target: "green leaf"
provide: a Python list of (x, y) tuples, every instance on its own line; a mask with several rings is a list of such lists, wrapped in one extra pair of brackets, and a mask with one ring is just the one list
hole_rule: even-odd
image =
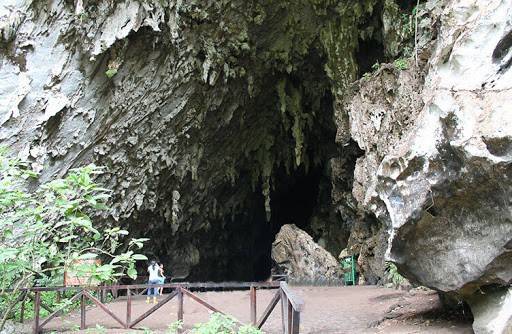
[(0, 262), (4, 262), (4, 261), (12, 259), (16, 257), (18, 253), (18, 249), (16, 248), (1, 248), (0, 251)]
[(113, 77), (117, 74), (117, 69), (111, 68), (113, 69), (108, 69), (105, 73), (105, 74), (109, 79)]
[(127, 275), (131, 278), (135, 280), (137, 277), (137, 272), (135, 268), (131, 267), (127, 270)]
[(78, 259), (83, 260), (93, 259), (97, 258), (97, 254), (91, 253), (85, 253), (81, 255), (78, 258)]
[(139, 260), (148, 260), (148, 259), (145, 255), (139, 254), (134, 254), (132, 257), (133, 259), (138, 261)]
[(10, 229), (4, 229), (3, 233), (4, 233), (3, 237), (5, 238), (9, 238), (13, 236), (12, 230)]
[(64, 237), (60, 239), (59, 238), (59, 242), (64, 243), (68, 242), (78, 237), (74, 235), (70, 235), (65, 237)]

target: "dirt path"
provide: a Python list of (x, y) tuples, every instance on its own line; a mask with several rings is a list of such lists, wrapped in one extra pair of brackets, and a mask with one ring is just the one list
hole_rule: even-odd
[[(293, 287), (293, 290), (305, 300), (306, 308), (301, 317), (301, 333), (439, 333), (443, 334), (454, 333), (472, 333), (470, 324), (429, 318), (428, 314), (436, 310), (440, 306), (437, 294), (426, 291), (415, 291), (411, 293), (384, 288), (368, 286), (357, 286), (355, 287)], [(249, 323), (249, 291), (235, 291), (233, 292), (212, 292), (198, 293), (201, 297), (216, 307), (245, 323)], [(177, 301), (173, 300), (138, 325), (136, 329), (150, 328), (156, 333), (164, 333), (168, 325), (177, 319)], [(91, 306), (87, 312), (87, 326), (92, 327), (98, 324), (110, 329), (107, 333), (132, 333), (136, 330), (123, 330), (114, 320), (97, 308)], [(186, 327), (190, 328), (195, 323), (207, 321), (209, 314), (205, 308), (189, 298), (184, 298), (184, 319)], [(78, 311), (64, 318), (58, 318), (50, 322), (44, 331), (75, 332), (80, 320)], [(280, 333), (281, 324), (279, 304), (262, 329), (267, 333)], [(258, 317), (269, 302), (275, 290), (259, 290), (257, 297)], [(144, 297), (139, 297), (133, 300), (133, 320), (152, 306), (146, 304)], [(126, 312), (126, 302), (121, 299), (109, 304), (115, 314), (124, 320)], [(88, 333), (95, 333), (90, 328)]]

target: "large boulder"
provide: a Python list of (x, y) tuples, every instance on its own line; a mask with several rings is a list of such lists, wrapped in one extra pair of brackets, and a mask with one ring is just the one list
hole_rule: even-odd
[(312, 237), (292, 223), (282, 226), (272, 246), (272, 258), (277, 265), (279, 270), (287, 274), (292, 281), (311, 282), (340, 281), (343, 274), (340, 265), (333, 255), (313, 241)]
[[(512, 158), (512, 72), (510, 68), (512, 56), (512, 2), (499, 0), (468, 0), (464, 1), (441, 1), (437, 11), (444, 7), (434, 25), (436, 43), (426, 51), (420, 47), (420, 65), (425, 67), (425, 78), (414, 76), (418, 69), (399, 71), (385, 67), (368, 83), (363, 82), (348, 104), (352, 136), (365, 151), (365, 156), (357, 161), (353, 193), (360, 205), (388, 226), (389, 240), (387, 259), (396, 263), (401, 273), (412, 281), (445, 292), (456, 292), (474, 305), (492, 305), (483, 301), (488, 296), (477, 293), (480, 288), (490, 285), (507, 286), (512, 282), (512, 170), (511, 166)], [(475, 332), (487, 333), (475, 324)], [(427, 62), (422, 65), (422, 57), (426, 56)], [(497, 308), (490, 310), (497, 317)]]
[[(508, 334), (512, 333), (512, 288), (493, 289), (486, 289), (486, 292), (481, 291), (479, 292), (480, 296), (476, 295), (469, 299), (474, 319), (473, 327), (475, 332), (485, 334)], [(479, 297), (481, 296), (486, 296), (483, 298)]]

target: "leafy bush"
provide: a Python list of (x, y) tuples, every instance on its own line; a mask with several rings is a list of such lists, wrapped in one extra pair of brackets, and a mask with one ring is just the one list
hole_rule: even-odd
[(179, 320), (175, 322), (168, 326), (168, 329), (167, 334), (176, 334), (180, 332), (183, 328), (183, 321)]
[(388, 277), (389, 281), (397, 288), (405, 281), (405, 279), (398, 271), (398, 269), (394, 263), (390, 262), (386, 262), (386, 270)]
[(109, 79), (114, 77), (117, 73), (117, 69), (113, 68), (109, 69), (105, 72), (105, 74)]
[(396, 68), (400, 70), (404, 70), (408, 69), (409, 65), (407, 60), (403, 58), (398, 58), (400, 59), (396, 59), (393, 63)]
[(196, 324), (192, 330), (191, 334), (263, 334), (263, 332), (253, 327), (248, 325), (244, 325), (240, 326), (237, 331), (237, 324), (236, 320), (232, 317), (218, 313), (213, 313), (207, 323)]
[[(65, 178), (52, 181), (45, 184), (37, 184), (37, 174), (32, 171), (27, 163), (15, 158), (7, 158), (5, 150), (0, 148), (0, 228), (3, 232), (0, 236), (0, 313), (1, 317), (0, 329), (12, 313), (14, 306), (20, 298), (20, 289), (37, 285), (63, 285), (64, 272), (86, 275), (90, 278), (87, 283), (110, 282), (126, 273), (132, 277), (136, 277), (135, 261), (147, 259), (144, 255), (134, 253), (143, 247), (143, 243), (147, 239), (133, 239), (128, 242), (124, 252), (120, 252), (121, 241), (129, 233), (119, 228), (101, 228), (95, 225), (89, 215), (107, 209), (105, 204), (112, 192), (93, 182), (93, 176), (102, 173), (102, 169), (93, 165), (71, 170)], [(6, 289), (13, 289), (8, 294)]]

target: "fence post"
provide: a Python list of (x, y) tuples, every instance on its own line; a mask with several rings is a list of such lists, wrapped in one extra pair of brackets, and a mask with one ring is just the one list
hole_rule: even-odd
[(293, 310), (292, 317), (292, 328), (291, 330), (292, 334), (299, 334), (300, 326), (300, 312)]
[(22, 292), (21, 308), (20, 313), (20, 323), (23, 323), (24, 321), (25, 306), (25, 302), (27, 297), (28, 292), (26, 291)]
[(85, 310), (86, 302), (86, 297), (82, 290), (80, 298), (81, 317), (81, 320), (80, 329), (83, 330), (86, 328), (86, 308)]
[(100, 289), (99, 291), (100, 295), (99, 295), (101, 303), (105, 303), (106, 288), (106, 284), (102, 284), (100, 285)]
[(35, 291), (34, 306), (34, 322), (33, 333), (35, 334), (39, 334), (40, 313), (40, 291)]
[(178, 287), (178, 296), (177, 294), (178, 300), (178, 315), (177, 313), (178, 320), (183, 321), (183, 293), (181, 287)]
[(293, 321), (292, 323), (293, 317), (292, 319), (293, 313), (293, 307), (290, 301), (288, 299), (287, 316), (287, 334), (292, 334), (292, 329)]
[(126, 322), (125, 327), (126, 329), (130, 328), (131, 320), (132, 302), (131, 297), (131, 293), (129, 287), (127, 290), (127, 307)]
[(281, 304), (282, 322), (282, 326), (283, 334), (288, 334), (288, 323), (287, 316), (288, 312), (287, 308), (288, 304), (288, 298), (286, 294), (283, 290), (284, 289), (280, 288), (281, 298)]
[(257, 308), (256, 291), (256, 287), (252, 285), (251, 284), (250, 291), (250, 316), (252, 325), (256, 325), (257, 319), (256, 320), (257, 314)]

